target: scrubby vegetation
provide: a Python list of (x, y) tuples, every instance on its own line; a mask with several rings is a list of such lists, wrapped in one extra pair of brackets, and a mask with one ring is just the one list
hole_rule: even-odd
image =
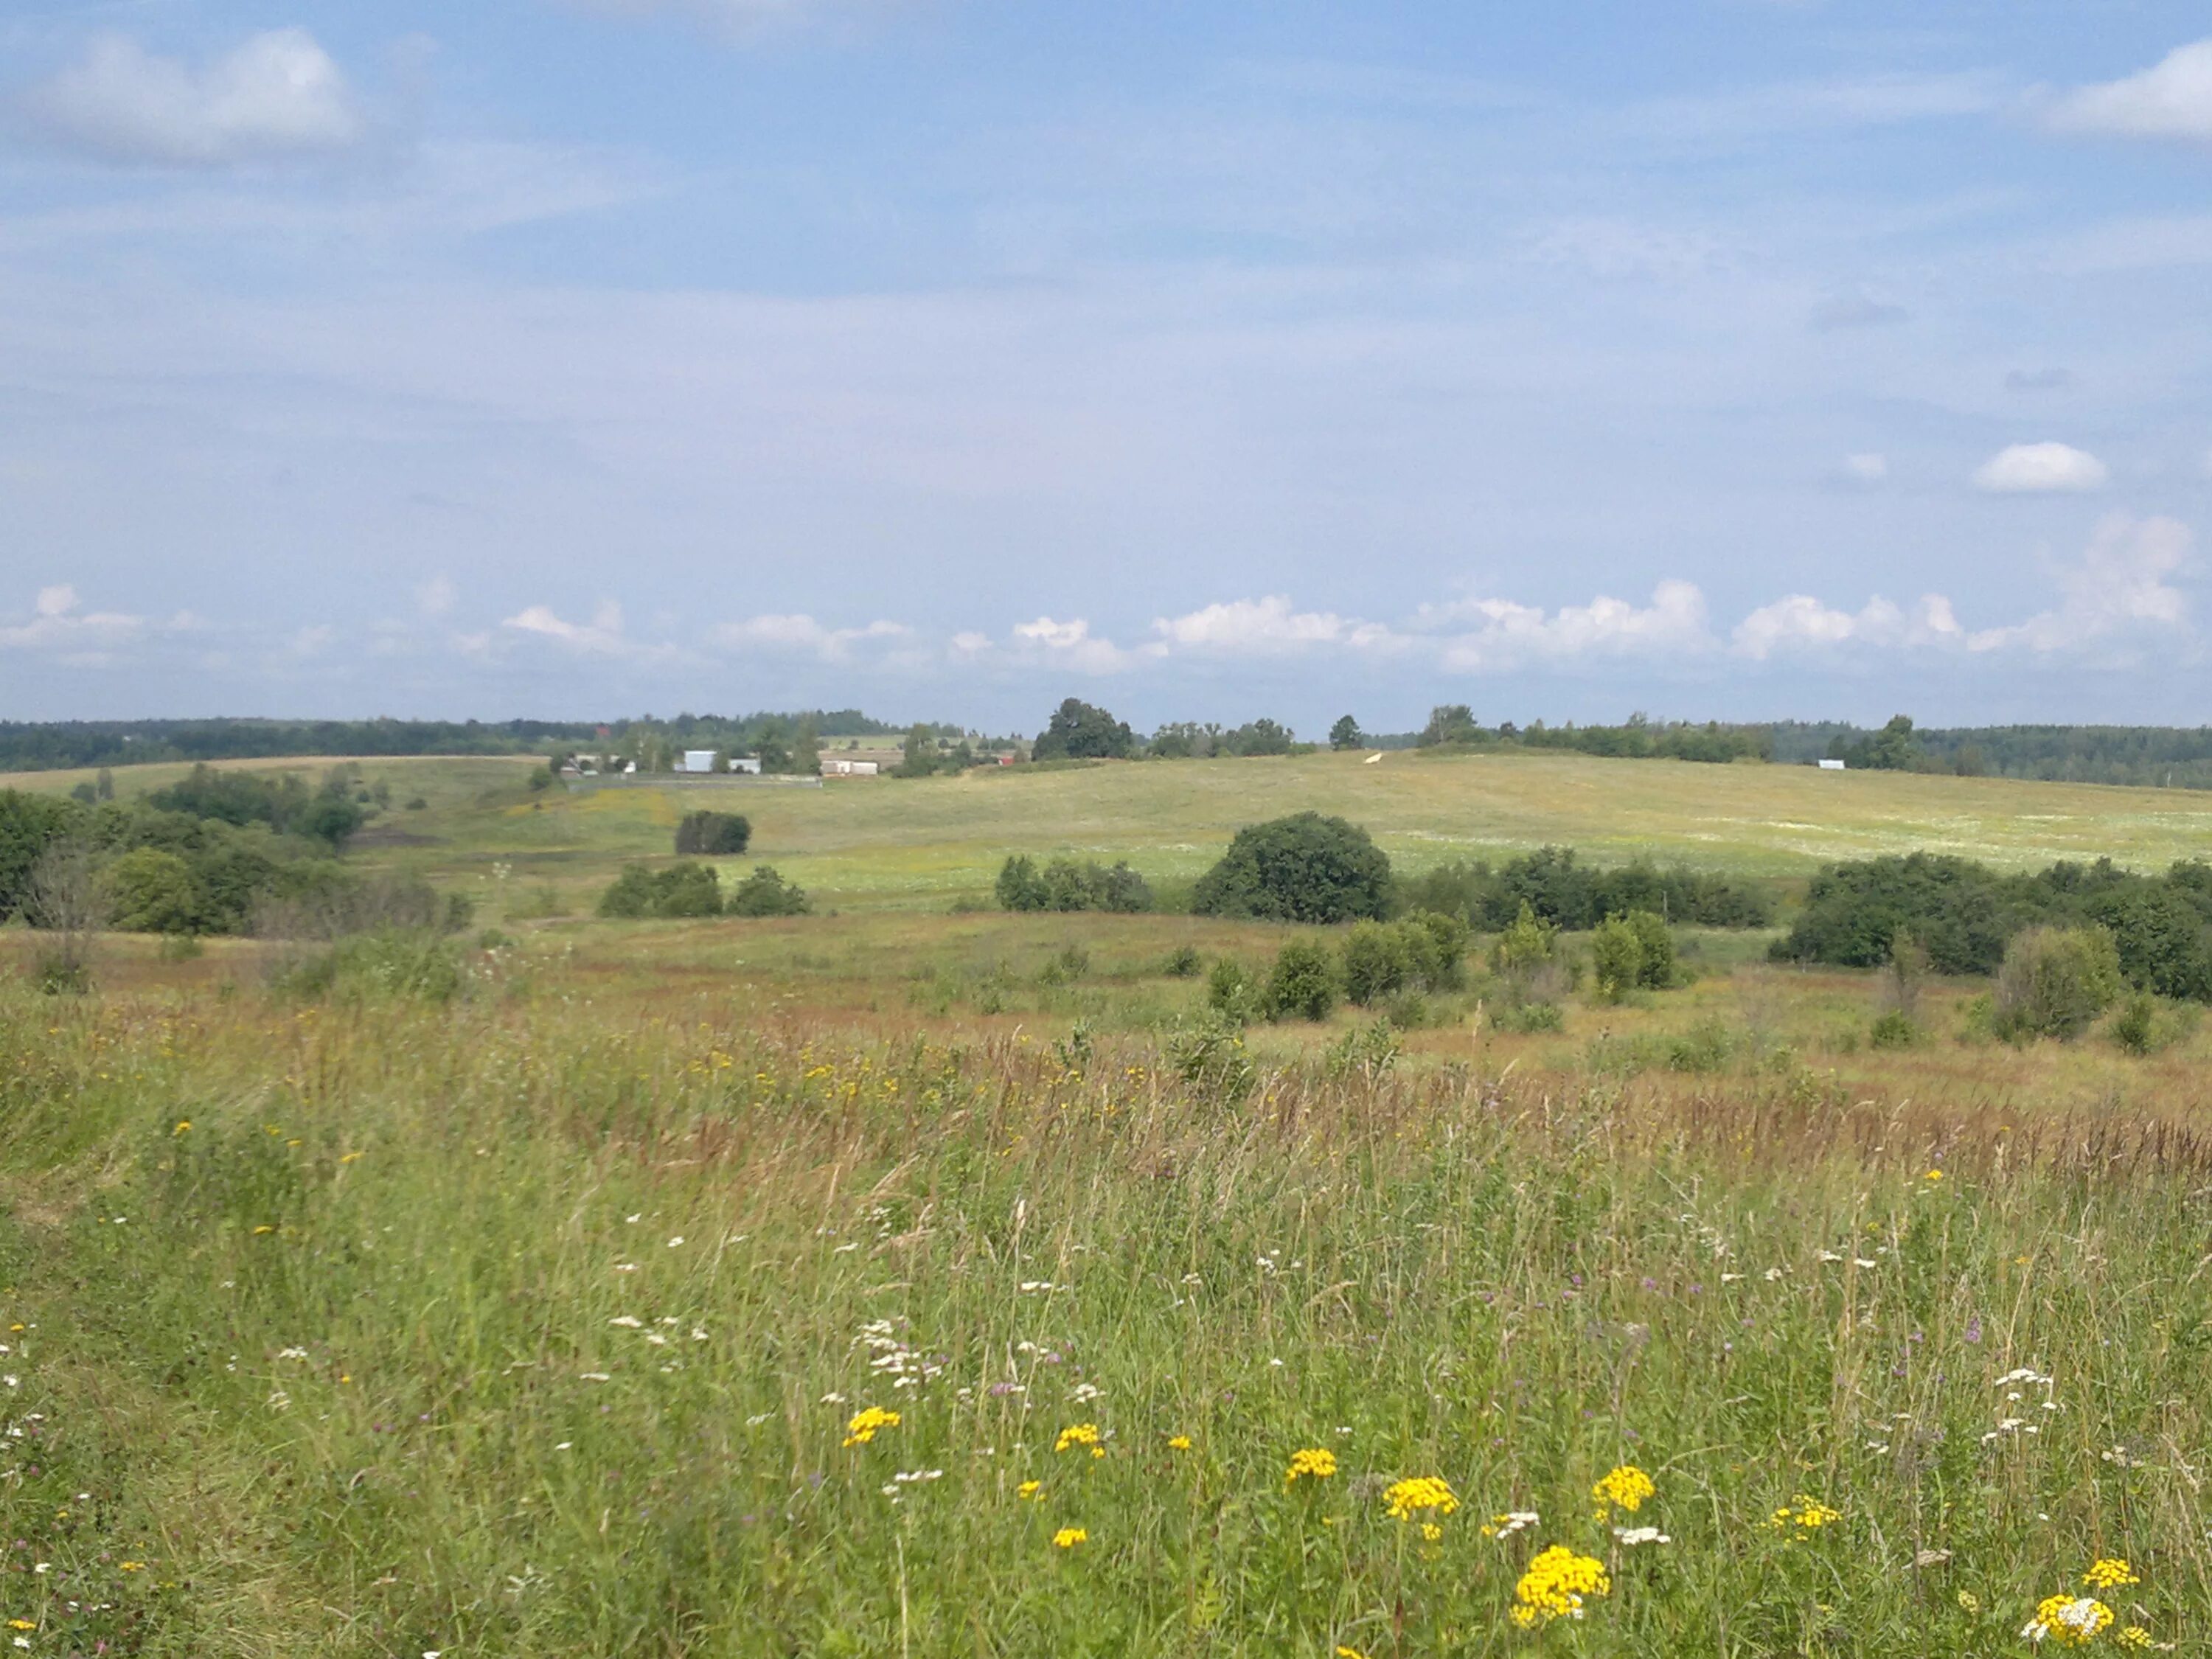
[(1813, 879), (1802, 913), (1771, 951), (1776, 958), (1870, 968), (1888, 959), (1894, 940), (1903, 936), (1923, 948), (1934, 969), (1947, 975), (1996, 973), (2011, 938), (2030, 927), (2099, 927), (2110, 933), (2127, 983), (2169, 997), (2212, 1001), (2212, 864), (2178, 862), (2162, 877), (2124, 871), (2105, 859), (2090, 865), (2060, 863), (2034, 875), (2004, 876), (1970, 860), (1947, 855), (1915, 854), (1831, 866)]
[(744, 854), (750, 842), (751, 825), (744, 816), (711, 811), (696, 811), (686, 813), (677, 828), (674, 849), (679, 856), (733, 856)]
[(1068, 912), (1093, 911), (1134, 914), (1152, 909), (1154, 901), (1151, 887), (1125, 860), (1109, 866), (1096, 860), (1078, 860), (1063, 857), (1051, 859), (1040, 869), (1033, 859), (1024, 854), (1010, 857), (1002, 866), (994, 888), (997, 902), (1004, 909), (1023, 912)]
[(805, 892), (783, 879), (771, 866), (761, 866), (734, 888), (726, 903), (714, 866), (684, 860), (656, 870), (641, 865), (629, 865), (602, 896), (598, 907), (600, 916), (618, 919), (672, 919), (710, 917), (725, 915), (757, 917), (803, 914), (808, 907)]
[(1492, 933), (1511, 926), (1525, 906), (1540, 922), (1573, 931), (1589, 931), (1609, 915), (1646, 910), (1674, 924), (1750, 929), (1770, 925), (1776, 908), (1770, 891), (1741, 879), (1677, 866), (1662, 869), (1644, 860), (1607, 869), (1583, 863), (1571, 848), (1547, 847), (1493, 867), (1484, 860), (1449, 861), (1401, 884), (1401, 901), (1410, 908), (1460, 915), (1481, 930)]

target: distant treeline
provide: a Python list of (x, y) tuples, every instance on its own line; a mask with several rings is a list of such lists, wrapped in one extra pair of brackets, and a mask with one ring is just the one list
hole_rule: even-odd
[[(667, 747), (755, 751), (763, 735), (790, 734), (808, 725), (823, 739), (886, 736), (908, 731), (850, 709), (721, 716), (690, 714), (612, 721), (282, 720), (250, 718), (39, 722), (0, 721), (0, 771), (61, 769), (162, 762), (329, 756), (391, 757), (520, 753), (584, 747), (623, 755), (653, 739)], [(957, 727), (929, 727), (957, 737)]]
[(2212, 1001), (2212, 864), (2178, 862), (2161, 876), (2122, 871), (2107, 859), (2088, 865), (2062, 862), (2033, 875), (2003, 875), (1971, 860), (1946, 855), (1915, 854), (1832, 866), (1814, 878), (1802, 913), (1771, 951), (1774, 958), (1868, 968), (1891, 961), (1900, 940), (1918, 946), (1936, 970), (1955, 975), (1996, 972), (2014, 935), (2037, 926), (2101, 927), (2112, 935), (2122, 974), (2136, 988), (2171, 997)]
[(1771, 726), (1773, 760), (1805, 764), (1823, 757), (1844, 758), (1850, 765), (1923, 772), (2117, 785), (2212, 789), (2212, 727), (2032, 725), (1952, 728), (1918, 728), (1908, 717), (1899, 716), (1874, 732), (1842, 723), (1784, 722)]

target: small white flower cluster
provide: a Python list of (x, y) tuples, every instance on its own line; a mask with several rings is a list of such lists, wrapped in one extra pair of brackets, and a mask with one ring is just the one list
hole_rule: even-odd
[(895, 1502), (901, 1500), (907, 1486), (936, 1480), (942, 1478), (944, 1472), (941, 1468), (904, 1471), (895, 1474), (892, 1482), (880, 1488), (883, 1494)]
[(1509, 1511), (1497, 1517), (1484, 1529), (1486, 1534), (1501, 1540), (1509, 1538), (1522, 1531), (1540, 1526), (1540, 1516), (1538, 1511)]
[(1671, 1537), (1655, 1526), (1641, 1526), (1626, 1528), (1616, 1527), (1613, 1528), (1613, 1534), (1619, 1542), (1626, 1547), (1652, 1544), (1665, 1545), (1672, 1543)]
[[(2022, 1402), (2025, 1398), (2014, 1384), (2044, 1387), (2047, 1393), (2054, 1386), (2052, 1376), (2023, 1366), (1995, 1380), (1993, 1386), (2008, 1389), (2003, 1400), (2008, 1406)], [(2022, 1416), (2008, 1413), (2000, 1418), (1992, 1430), (1981, 1436), (1981, 1443), (1987, 1447), (2015, 1435), (2039, 1436), (2041, 1425)], [(2048, 1397), (2039, 1404), (2041, 1412), (2056, 1413), (2063, 1408), (2060, 1403)]]
[(870, 1370), (877, 1375), (891, 1377), (894, 1389), (919, 1388), (923, 1382), (942, 1374), (943, 1363), (928, 1356), (896, 1335), (892, 1321), (878, 1319), (863, 1326), (854, 1343), (871, 1350)]

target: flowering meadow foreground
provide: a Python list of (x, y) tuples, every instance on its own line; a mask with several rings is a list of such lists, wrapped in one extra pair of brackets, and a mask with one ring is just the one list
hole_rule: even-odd
[(698, 1005), (612, 1018), (553, 992), (432, 1008), (378, 1001), (300, 1005), (253, 991), (53, 1000), (0, 992), (3, 1617), (10, 1652), (258, 1655), (1996, 1655), (2081, 1647), (2198, 1651), (2208, 1631), (2212, 1145), (2160, 1118), (1860, 1100), (1778, 1079), (1577, 1086), (1433, 1069), (1174, 1067), (1147, 1045), (859, 1034), (790, 1014)]

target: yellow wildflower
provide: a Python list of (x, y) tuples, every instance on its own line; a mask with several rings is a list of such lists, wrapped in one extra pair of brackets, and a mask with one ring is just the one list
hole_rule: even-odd
[(1932, 1168), (1925, 1173), (1923, 1179), (1931, 1183), (1939, 1182), (1946, 1177), (1942, 1170)]
[(255, 1226), (252, 1230), (253, 1236), (261, 1236), (273, 1233), (276, 1230), (273, 1225), (266, 1224), (260, 1224)]
[(1532, 1628), (1560, 1617), (1582, 1618), (1584, 1597), (1609, 1595), (1610, 1581), (1600, 1560), (1579, 1555), (1564, 1546), (1554, 1545), (1537, 1554), (1515, 1586), (1515, 1605), (1510, 1613), (1512, 1622), (1522, 1628)]
[(1434, 1522), (1424, 1522), (1421, 1527), (1422, 1534), (1425, 1540), (1432, 1542), (1441, 1539), (1443, 1533), (1441, 1526)]
[(1447, 1516), (1457, 1510), (1459, 1501), (1447, 1482), (1440, 1477), (1419, 1477), (1397, 1480), (1383, 1492), (1387, 1514), (1392, 1518), (1406, 1522), (1425, 1511), (1432, 1511), (1437, 1516)]
[(126, 1573), (143, 1571), (145, 1566), (144, 1562), (134, 1560), (125, 1560), (118, 1563), (118, 1570)]
[(848, 1422), (847, 1437), (843, 1443), (846, 1447), (871, 1443), (879, 1431), (898, 1426), (902, 1420), (900, 1413), (870, 1406), (852, 1417)]
[(2115, 1638), (2118, 1644), (2124, 1648), (2145, 1650), (2154, 1645), (2150, 1634), (2143, 1626), (2130, 1626), (2120, 1631)]
[(17, 1618), (8, 1620), (9, 1628), (19, 1631), (35, 1631), (38, 1627), (34, 1621)]
[(1334, 1451), (1324, 1448), (1301, 1449), (1294, 1454), (1286, 1472), (1285, 1485), (1286, 1492), (1302, 1477), (1320, 1480), (1333, 1477), (1337, 1472), (1337, 1463)]
[(1095, 1455), (1103, 1455), (1099, 1432), (1095, 1424), (1085, 1423), (1068, 1426), (1060, 1431), (1055, 1443), (1054, 1452), (1064, 1452), (1077, 1446), (1091, 1448)]
[(2101, 1558), (2094, 1561), (2083, 1577), (2084, 1584), (2100, 1589), (2120, 1588), (2137, 1584), (2142, 1581), (2125, 1559)]
[(1768, 1523), (1774, 1530), (1784, 1530), (1794, 1527), (1802, 1537), (1840, 1521), (1843, 1517), (1840, 1511), (1806, 1494), (1801, 1493), (1796, 1496), (1794, 1505), (1784, 1505), (1774, 1510)]
[(192, 1127), (191, 1121), (188, 1119), (178, 1121), (172, 1135), (179, 1135), (191, 1130)]
[(1035, 1479), (1021, 1482), (1017, 1488), (1017, 1498), (1023, 1500), (1036, 1499), (1042, 1489), (1042, 1483)]
[(1062, 1528), (1054, 1534), (1052, 1542), (1054, 1547), (1063, 1550), (1071, 1550), (1088, 1541), (1087, 1529), (1079, 1528)]
[(1179, 1451), (1190, 1451), (1194, 1446), (1190, 1437), (1184, 1435), (1177, 1435), (1170, 1438), (1167, 1443), (1169, 1449)]
[(1615, 1468), (1592, 1486), (1592, 1496), (1602, 1503), (1610, 1504), (1629, 1513), (1636, 1512), (1644, 1501), (1656, 1495), (1656, 1486), (1645, 1473), (1635, 1466), (1623, 1465)]
[(2046, 1597), (2039, 1604), (2034, 1618), (2021, 1630), (2022, 1637), (2039, 1643), (2047, 1638), (2063, 1646), (2086, 1645), (2094, 1641), (2114, 1620), (2112, 1611), (2099, 1600), (2059, 1594)]
[(1957, 1593), (1957, 1603), (1961, 1609), (1970, 1615), (1978, 1615), (1981, 1610), (1981, 1604), (1978, 1597), (1970, 1591), (1961, 1590)]

